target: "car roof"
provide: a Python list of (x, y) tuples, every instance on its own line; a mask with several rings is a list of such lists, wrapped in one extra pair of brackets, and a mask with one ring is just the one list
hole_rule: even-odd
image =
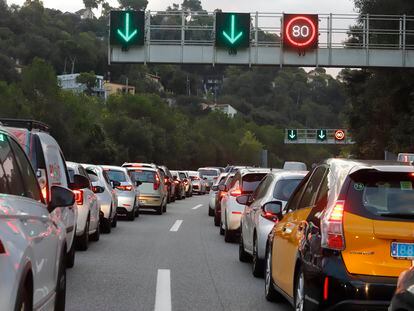
[(201, 167), (197, 169), (200, 170), (215, 170), (220, 172), (220, 169), (216, 167)]
[(116, 166), (106, 165), (102, 165), (100, 166), (104, 169), (115, 170), (121, 171), (125, 173), (127, 172), (127, 169), (124, 167)]
[(304, 177), (310, 172), (306, 171), (292, 171), (280, 170), (276, 170), (278, 171), (273, 171), (269, 174), (273, 174), (272, 175), (279, 179), (295, 179), (299, 178)]
[(122, 167), (139, 167), (152, 168), (156, 168), (158, 167), (154, 164), (150, 163), (146, 163), (130, 162), (126, 162), (122, 164)]
[(152, 167), (126, 167), (124, 168), (128, 170), (129, 171), (133, 171), (137, 170), (144, 171), (150, 171), (157, 172), (158, 170), (158, 168)]
[(269, 168), (242, 168), (241, 170), (240, 168), (238, 172), (242, 175), (250, 174), (255, 173), (270, 173), (271, 171), (271, 169)]
[(346, 170), (349, 175), (359, 170), (366, 169), (372, 169), (384, 172), (414, 172), (414, 167), (408, 163), (402, 162), (393, 161), (377, 160), (364, 160), (346, 159), (335, 158), (324, 161), (331, 167), (335, 167), (336, 170), (345, 173)]

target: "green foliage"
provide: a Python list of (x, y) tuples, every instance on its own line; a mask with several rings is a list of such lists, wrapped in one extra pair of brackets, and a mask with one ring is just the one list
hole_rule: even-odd
[(146, 0), (118, 0), (119, 4), (120, 4), (121, 8), (125, 9), (140, 10), (145, 10), (148, 4), (148, 1)]
[(83, 84), (87, 87), (86, 88), (85, 92), (89, 95), (91, 95), (93, 92), (93, 87), (94, 89), (97, 85), (97, 79), (95, 74), (92, 70), (91, 72), (86, 72), (80, 73), (76, 80), (77, 83)]

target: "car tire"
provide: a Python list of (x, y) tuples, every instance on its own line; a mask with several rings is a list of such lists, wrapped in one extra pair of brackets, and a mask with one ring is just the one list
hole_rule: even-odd
[(137, 218), (139, 218), (140, 214), (139, 208), (140, 210), (139, 204), (137, 207), (136, 205), (135, 216)]
[(74, 239), (72, 243), (71, 247), (69, 251), (66, 255), (66, 268), (73, 268), (75, 263), (75, 244), (76, 240)]
[(220, 231), (220, 235), (224, 235), (225, 231), (223, 228), (223, 226), (221, 222), (220, 223), (220, 229), (219, 227)]
[(256, 277), (260, 278), (264, 276), (264, 264), (263, 260), (258, 257), (258, 243), (257, 238), (255, 235), (253, 248), (252, 265), (252, 273), (254, 277)]
[(163, 213), (166, 213), (167, 211), (167, 202), (166, 202), (163, 207)]
[(88, 215), (88, 217), (85, 226), (84, 233), (80, 236), (76, 238), (76, 243), (77, 249), (81, 250), (82, 251), (86, 251), (88, 248), (89, 241), (89, 237), (90, 219)]
[(266, 263), (265, 267), (265, 296), (266, 300), (273, 302), (277, 302), (281, 301), (282, 297), (279, 293), (275, 288), (273, 283), (272, 274), (271, 264), (272, 260), (272, 253), (270, 248), (269, 246), (266, 250), (265, 263)]
[(159, 205), (161, 206), (157, 207), (156, 212), (157, 215), (162, 215), (163, 213), (163, 205)]
[(225, 228), (224, 231), (224, 238), (225, 242), (230, 243), (234, 241), (234, 232)]
[(58, 277), (57, 278), (56, 290), (55, 305), (54, 310), (57, 311), (64, 311), (65, 309), (66, 295), (66, 268), (67, 264), (65, 265), (64, 259), (64, 255), (61, 256), (61, 261), (59, 265)]
[(117, 226), (117, 213), (115, 213), (114, 217), (111, 224), (112, 228), (116, 228)]
[[(319, 303), (314, 303), (304, 298), (309, 295), (308, 294), (308, 290), (306, 282), (304, 275), (303, 270), (300, 268), (295, 279), (294, 302), (294, 306), (296, 310), (305, 311), (314, 311), (318, 310)], [(316, 297), (313, 294), (312, 297)]]
[(111, 233), (112, 226), (111, 225), (111, 220), (109, 219), (103, 218), (102, 228), (102, 232), (107, 234)]
[(219, 215), (216, 213), (215, 212), (214, 219), (214, 224), (216, 227), (220, 225), (220, 215)]
[(94, 233), (90, 235), (90, 239), (91, 241), (95, 241), (95, 242), (99, 241), (100, 237), (100, 225), (99, 223), (96, 229), (95, 233)]
[(129, 221), (133, 221), (135, 220), (135, 216), (136, 212), (135, 211), (135, 207), (131, 212), (127, 212), (127, 220)]
[(208, 215), (210, 216), (214, 216), (215, 215), (214, 208), (213, 210), (210, 206), (208, 209)]
[(242, 262), (249, 262), (251, 258), (249, 254), (245, 251), (243, 238), (243, 234), (240, 235), (239, 248), (239, 261)]
[(14, 311), (32, 311), (33, 309), (33, 302), (32, 295), (33, 295), (27, 285), (28, 284), (23, 283), (19, 286), (21, 286), (18, 291)]

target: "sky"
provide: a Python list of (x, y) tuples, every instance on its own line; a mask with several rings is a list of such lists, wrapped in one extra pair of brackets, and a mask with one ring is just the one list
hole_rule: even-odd
[[(227, 11), (250, 12), (256, 12), (254, 11), (277, 13), (281, 12), (292, 13), (354, 13), (354, 8), (352, 0), (277, 0), (217, 0), (201, 0), (203, 8), (208, 11), (212, 11), (217, 8)], [(62, 11), (74, 12), (83, 8), (83, 0), (43, 0), (44, 6), (50, 8), (58, 9)], [(164, 10), (173, 3), (181, 3), (183, 0), (149, 0), (148, 10)], [(22, 5), (26, 0), (7, 0), (8, 5), (15, 4)], [(115, 0), (109, 0), (110, 5), (117, 6), (118, 2)]]

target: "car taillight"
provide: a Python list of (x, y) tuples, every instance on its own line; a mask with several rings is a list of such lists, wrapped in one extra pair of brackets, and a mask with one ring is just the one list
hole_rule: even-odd
[(73, 192), (75, 195), (75, 199), (77, 204), (82, 205), (83, 203), (83, 190), (73, 190)]
[(41, 190), (42, 195), (45, 201), (48, 202), (47, 187), (43, 187)]
[(220, 198), (224, 197), (227, 193), (228, 192), (223, 191), (221, 192), (220, 193)]
[(127, 186), (120, 186), (116, 187), (116, 189), (124, 191), (132, 191), (133, 187), (129, 185), (125, 185)]
[(343, 228), (343, 220), (345, 201), (340, 200), (336, 202), (334, 206), (326, 212), (323, 218), (321, 223), (322, 241), (322, 247), (335, 250), (345, 250), (345, 244)]
[(5, 254), (6, 252), (5, 248), (1, 240), (0, 241), (0, 254)]
[(234, 197), (240, 196), (242, 193), (241, 189), (236, 189), (231, 191), (230, 190), (230, 195)]
[(168, 178), (165, 178), (164, 181), (166, 183), (168, 183)]
[(155, 190), (159, 190), (158, 189), (160, 185), (160, 179), (158, 175), (155, 175), (155, 181), (153, 185), (153, 189)]
[(276, 214), (270, 212), (264, 211), (262, 209), (261, 216), (264, 218), (271, 221), (276, 222), (278, 221), (278, 218)]

